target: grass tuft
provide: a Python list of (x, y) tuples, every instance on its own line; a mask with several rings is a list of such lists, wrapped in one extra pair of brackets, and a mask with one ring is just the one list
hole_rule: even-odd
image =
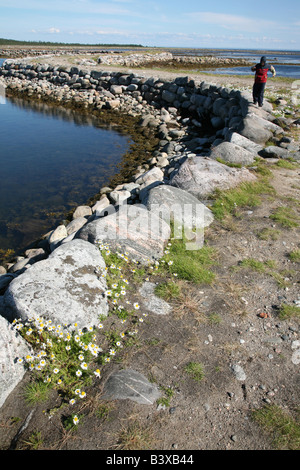
[(299, 226), (299, 218), (295, 212), (289, 207), (284, 206), (277, 208), (270, 216), (271, 219), (280, 224), (284, 227), (288, 229), (290, 229), (295, 228)]
[(272, 446), (278, 450), (300, 450), (300, 424), (285, 412), (277, 405), (268, 405), (261, 409), (255, 410), (252, 415), (253, 419), (258, 423), (260, 427), (270, 435), (272, 439)]
[(300, 307), (293, 305), (283, 304), (280, 309), (280, 311), (279, 316), (281, 320), (288, 320), (292, 318), (300, 319)]
[(258, 181), (253, 183), (246, 182), (241, 184), (239, 187), (224, 191), (216, 190), (215, 195), (214, 202), (211, 209), (216, 219), (221, 220), (227, 215), (236, 215), (238, 208), (251, 208), (259, 206), (261, 203), (261, 195), (266, 194), (274, 194), (274, 188), (268, 183), (264, 181)]
[(203, 379), (205, 375), (204, 372), (204, 368), (202, 364), (201, 363), (193, 362), (189, 362), (185, 368), (185, 372), (189, 374), (195, 381), (199, 382)]

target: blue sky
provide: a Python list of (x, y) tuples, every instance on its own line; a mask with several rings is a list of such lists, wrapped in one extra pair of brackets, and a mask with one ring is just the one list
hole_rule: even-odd
[(249, 2), (230, 0), (225, 1), (167, 0), (16, 0), (0, 0), (0, 37), (13, 39), (62, 42), (96, 43), (141, 44), (145, 46), (178, 47), (276, 49), (300, 50), (300, 0), (253, 0)]

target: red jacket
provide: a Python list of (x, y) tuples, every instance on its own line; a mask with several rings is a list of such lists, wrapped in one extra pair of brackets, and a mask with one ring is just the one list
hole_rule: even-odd
[(269, 71), (272, 72), (272, 73), (274, 77), (276, 73), (274, 67), (271, 65), (267, 64), (261, 65), (263, 64), (259, 63), (252, 67), (252, 71), (254, 71), (256, 72), (255, 77), (255, 83), (266, 83), (267, 81), (267, 75)]

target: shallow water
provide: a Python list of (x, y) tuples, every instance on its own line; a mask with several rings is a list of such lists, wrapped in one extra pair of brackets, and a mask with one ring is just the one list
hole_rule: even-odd
[[(286, 65), (278, 64), (274, 63), (274, 67), (276, 71), (276, 77), (284, 77), (293, 78), (296, 80), (300, 79), (300, 65)], [(229, 68), (219, 68), (214, 70), (210, 70), (202, 71), (204, 73), (235, 75), (253, 75), (254, 78), (254, 74), (251, 70), (251, 67), (233, 67)], [(269, 78), (273, 78), (272, 77), (271, 73), (268, 73)]]
[(106, 184), (113, 175), (117, 173), (117, 165), (129, 148), (132, 139), (115, 129), (103, 128), (95, 118), (78, 114), (73, 111), (20, 99), (6, 97), (5, 104), (0, 105), (0, 250), (23, 248), (56, 225), (63, 219), (66, 212), (79, 205), (84, 204)]

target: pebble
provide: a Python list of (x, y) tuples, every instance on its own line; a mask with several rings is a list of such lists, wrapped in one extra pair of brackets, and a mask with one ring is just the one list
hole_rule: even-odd
[(231, 366), (231, 368), (237, 380), (242, 381), (246, 380), (246, 375), (242, 367), (237, 364), (235, 364)]

